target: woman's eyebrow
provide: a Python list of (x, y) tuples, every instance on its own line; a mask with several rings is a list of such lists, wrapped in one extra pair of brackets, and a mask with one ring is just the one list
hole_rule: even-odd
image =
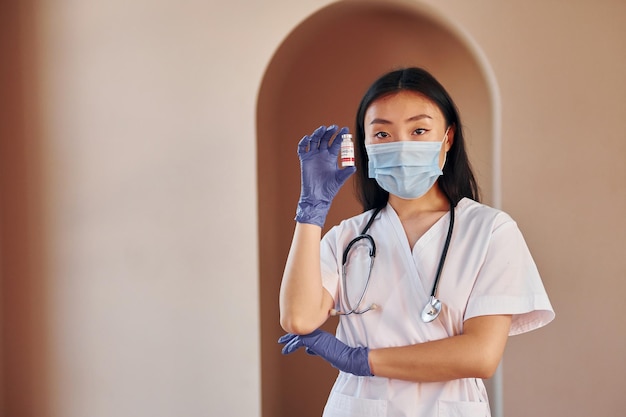
[[(424, 119), (432, 119), (432, 117), (426, 114), (421, 114), (409, 118), (405, 121), (409, 122)], [(392, 124), (392, 122), (385, 119), (377, 118), (373, 119), (370, 123), (370, 125), (379, 124)]]
[(379, 124), (389, 124), (393, 123), (389, 121), (384, 119), (376, 118), (377, 119), (373, 119), (370, 123), (370, 125)]
[(407, 122), (419, 120), (427, 118), (430, 119), (432, 119), (432, 117), (426, 114), (421, 114), (412, 117), (406, 120)]

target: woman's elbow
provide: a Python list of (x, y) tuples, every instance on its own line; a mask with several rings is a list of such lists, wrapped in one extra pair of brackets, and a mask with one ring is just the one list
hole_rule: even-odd
[(323, 322), (318, 323), (317, 321), (309, 318), (301, 317), (290, 315), (280, 315), (280, 324), (284, 331), (294, 334), (303, 335), (308, 334), (312, 332), (318, 328)]
[(487, 379), (491, 378), (496, 372), (498, 367), (501, 360), (501, 355), (492, 354), (490, 355), (482, 355), (475, 360), (473, 364), (472, 369), (469, 373), (472, 374), (471, 376), (476, 378)]
[(502, 359), (508, 338), (512, 317), (511, 315), (501, 315), (499, 316), (483, 316), (470, 319), (465, 322), (465, 336), (469, 343), (466, 347), (470, 353), (468, 357), (472, 371), (474, 377), (479, 377), (485, 379), (491, 378), (495, 373)]
[(489, 379), (494, 376), (497, 370), (500, 361), (494, 363), (493, 361), (486, 361), (479, 365), (476, 369), (476, 373), (475, 377), (483, 379)]

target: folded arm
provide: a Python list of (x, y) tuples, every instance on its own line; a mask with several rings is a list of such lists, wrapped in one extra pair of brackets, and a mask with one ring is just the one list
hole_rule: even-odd
[(369, 363), (371, 370), (374, 375), (388, 378), (419, 382), (432, 382), (474, 377), (479, 378), (488, 378), (493, 375), (502, 357), (505, 348), (511, 322), (511, 315), (477, 316), (465, 321), (463, 334), (439, 340), (406, 346), (377, 349), (369, 350)]

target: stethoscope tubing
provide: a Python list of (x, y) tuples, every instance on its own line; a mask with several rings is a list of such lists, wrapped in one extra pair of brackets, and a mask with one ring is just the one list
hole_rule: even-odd
[[(373, 237), (367, 233), (371, 225), (376, 217), (382, 209), (381, 207), (375, 209), (368, 222), (359, 235), (350, 241), (344, 250), (342, 257), (342, 271), (343, 299), (344, 303), (348, 309), (344, 311), (331, 310), (331, 315), (342, 315), (361, 314), (379, 307), (375, 303), (363, 309), (359, 309), (369, 286), (376, 252), (376, 246)], [(355, 307), (353, 308), (349, 300), (347, 282), (346, 266), (349, 253), (351, 246), (364, 239), (370, 242), (370, 266), (366, 283)], [(435, 319), (441, 310), (441, 302), (436, 297), (441, 276), (450, 244), (454, 226), (455, 216), (455, 208), (453, 202), (449, 199), (450, 207), (450, 219), (446, 238), (438, 266), (434, 282), (429, 301), (424, 310), (422, 317), (423, 321), (427, 323)]]
[(451, 200), (450, 202), (450, 217), (448, 229), (446, 238), (440, 259), (431, 295), (432, 298), (436, 298), (438, 287), (448, 251), (451, 240), (453, 230), (454, 226), (455, 216), (455, 209)]
[[(344, 250), (342, 257), (342, 280), (344, 289), (343, 294), (344, 303), (348, 309), (347, 311), (343, 312), (334, 310), (335, 315), (339, 315), (362, 314), (378, 307), (374, 304), (373, 304), (361, 310), (359, 310), (361, 304), (369, 286), (372, 271), (376, 252), (376, 245), (372, 236), (367, 233), (371, 225), (378, 214), (383, 209), (380, 207), (375, 209), (368, 222), (359, 235), (350, 241)], [(355, 307), (353, 308), (350, 303), (347, 288), (347, 280), (346, 267), (348, 255), (352, 246), (363, 239), (369, 241), (371, 245), (369, 254), (370, 258), (370, 265), (367, 278), (366, 283)]]

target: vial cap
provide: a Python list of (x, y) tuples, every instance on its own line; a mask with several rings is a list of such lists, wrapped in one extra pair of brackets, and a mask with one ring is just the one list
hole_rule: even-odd
[(344, 134), (342, 134), (342, 139), (352, 139), (352, 134), (348, 133)]

